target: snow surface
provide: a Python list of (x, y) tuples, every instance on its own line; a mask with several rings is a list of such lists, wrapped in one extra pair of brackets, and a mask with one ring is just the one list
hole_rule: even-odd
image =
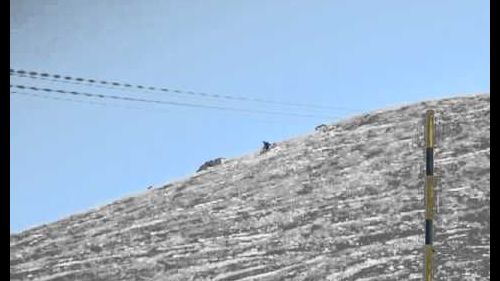
[(438, 196), (434, 243), (436, 250), (436, 280), (490, 280), (490, 96), (483, 94), (420, 103), (359, 116), (326, 127), (311, 134), (277, 143), (276, 147), (262, 155), (257, 152), (234, 159), (227, 159), (220, 165), (206, 169), (188, 178), (50, 224), (36, 227), (10, 237), (10, 275), (11, 280), (254, 280), (422, 280), (424, 221), (424, 152), (422, 146), (422, 117), (427, 109), (436, 109), (439, 132), (435, 157), (435, 167), (438, 178)]

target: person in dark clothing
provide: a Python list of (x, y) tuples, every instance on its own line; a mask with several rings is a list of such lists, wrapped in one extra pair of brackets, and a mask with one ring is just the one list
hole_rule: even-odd
[(271, 145), (272, 144), (266, 141), (263, 141), (263, 144), (262, 153), (266, 152), (270, 149)]

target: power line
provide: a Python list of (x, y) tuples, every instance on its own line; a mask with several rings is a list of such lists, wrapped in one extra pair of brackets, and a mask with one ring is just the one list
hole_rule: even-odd
[[(44, 99), (49, 100), (53, 100), (65, 102), (70, 102), (82, 104), (86, 104), (95, 105), (116, 107), (120, 108), (136, 110), (144, 111), (148, 112), (165, 113), (170, 113), (172, 112), (163, 108), (150, 108), (144, 107), (128, 106), (120, 104), (107, 102), (98, 102), (86, 100), (68, 98), (53, 96), (49, 93), (30, 93), (22, 91), (12, 91), (11, 89), (10, 94)], [(278, 121), (272, 118), (267, 118), (263, 119), (251, 119), (258, 122), (273, 123), (281, 123), (282, 121), (289, 122), (284, 120)]]
[[(60, 80), (50, 78), (40, 77), (25, 75), (15, 74), (11, 74), (12, 76), (26, 78), (44, 81), (54, 82), (67, 84), (76, 85), (81, 85), (88, 86), (88, 84), (78, 82), (74, 81)], [(112, 90), (117, 89), (113, 87), (96, 84), (97, 85), (93, 85), (93, 87), (99, 88)], [(129, 89), (125, 88), (123, 89), (130, 90), (136, 90), (134, 89)]]
[(67, 101), (83, 103), (92, 104), (102, 105), (106, 105), (106, 103), (102, 103), (89, 101), (77, 100), (68, 98), (64, 98), (51, 96), (42, 95), (38, 94), (25, 92), (15, 91), (10, 91), (11, 94), (15, 94), (29, 96), (41, 98), (56, 100)]
[[(28, 96), (46, 99), (62, 101), (66, 101), (85, 104), (99, 105), (106, 106), (120, 107), (122, 108), (131, 109), (148, 110), (148, 109), (137, 107), (125, 106), (120, 104), (116, 104), (105, 102), (97, 102), (93, 101), (85, 100), (74, 99), (61, 97), (53, 96), (45, 94), (30, 93), (21, 91), (10, 91), (11, 94), (14, 94)], [(162, 111), (165, 112), (167, 111)]]
[(187, 107), (201, 108), (219, 110), (248, 113), (263, 114), (278, 115), (298, 117), (315, 118), (333, 118), (333, 116), (324, 116), (308, 114), (304, 114), (288, 112), (270, 111), (246, 109), (211, 105), (206, 105), (190, 103), (179, 102), (149, 99), (129, 97), (127, 96), (107, 95), (84, 92), (70, 91), (48, 88), (42, 88), (33, 86), (19, 85), (15, 85), (11, 84), (10, 87), (19, 89), (23, 91), (27, 90), (32, 91), (79, 96), (90, 98), (98, 98), (105, 99), (122, 100), (130, 102), (135, 102), (167, 105)]
[(207, 97), (209, 98), (224, 99), (249, 102), (253, 102), (286, 106), (290, 106), (314, 109), (322, 109), (352, 111), (356, 109), (341, 107), (333, 107), (321, 105), (295, 103), (264, 99), (243, 97), (239, 96), (212, 94), (201, 92), (188, 91), (166, 88), (136, 84), (104, 80), (76, 77), (69, 75), (63, 75), (32, 71), (22, 70), (10, 69), (10, 75), (13, 76), (24, 77), (34, 79), (40, 79), (58, 82), (96, 86), (103, 86), (109, 88), (132, 89), (144, 91), (145, 90), (165, 93)]

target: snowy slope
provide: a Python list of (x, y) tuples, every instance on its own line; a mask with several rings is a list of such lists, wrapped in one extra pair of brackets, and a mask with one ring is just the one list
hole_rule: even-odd
[(261, 156), (258, 152), (235, 159), (227, 159), (220, 165), (197, 173), (188, 179), (150, 190), (140, 195), (123, 199), (97, 209), (11, 236), (10, 280), (328, 280), (421, 280), (423, 267), (424, 207), (423, 199), (424, 159), (422, 144), (422, 116), (429, 107), (437, 111), (440, 133), (435, 157), (439, 199), (435, 225), (436, 280), (489, 280), (490, 264), (490, 103), (488, 94), (425, 102), (388, 110), (383, 110), (337, 123), (305, 136), (277, 143), (276, 147)]

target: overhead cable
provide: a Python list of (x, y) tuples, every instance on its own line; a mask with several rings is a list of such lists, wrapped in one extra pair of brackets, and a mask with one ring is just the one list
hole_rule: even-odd
[(173, 89), (168, 88), (142, 85), (129, 83), (95, 79), (75, 77), (70, 75), (51, 74), (51, 73), (33, 71), (10, 69), (10, 75), (14, 76), (31, 78), (34, 79), (45, 79), (50, 81), (95, 86), (103, 86), (109, 88), (122, 88), (160, 92), (174, 94), (197, 96), (220, 99), (224, 99), (242, 101), (288, 106), (300, 107), (314, 109), (331, 110), (354, 111), (355, 109), (343, 107), (334, 107), (322, 105), (296, 103), (290, 102), (272, 100), (229, 95), (213, 94), (198, 92)]
[(238, 108), (221, 106), (190, 103), (150, 99), (116, 95), (107, 95), (84, 92), (63, 90), (59, 89), (45, 88), (33, 86), (21, 85), (15, 85), (11, 84), (10, 87), (24, 91), (33, 91), (68, 95), (79, 96), (89, 98), (94, 98), (118, 100), (122, 100), (130, 102), (134, 102), (166, 105), (187, 107), (200, 108), (229, 111), (247, 113), (248, 113), (278, 115), (311, 118), (335, 118), (332, 116), (325, 116), (309, 114), (304, 114), (291, 112), (269, 111), (253, 109)]

